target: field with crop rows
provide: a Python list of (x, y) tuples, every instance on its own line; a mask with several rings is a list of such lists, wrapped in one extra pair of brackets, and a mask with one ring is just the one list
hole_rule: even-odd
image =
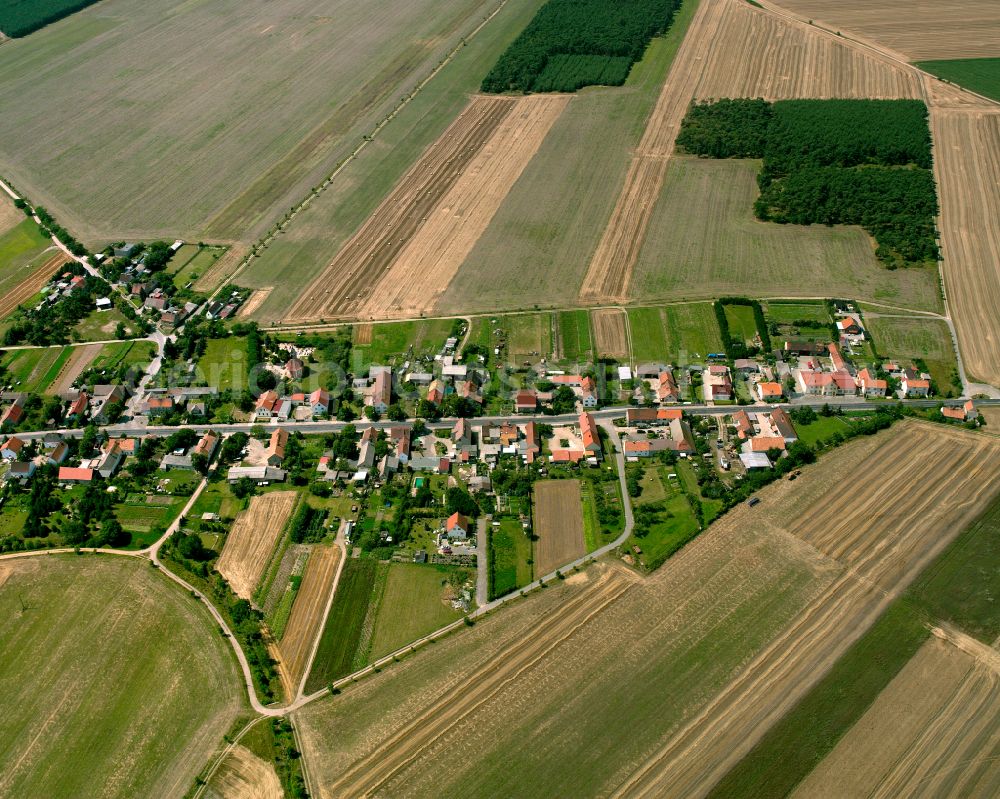
[(298, 493), (294, 491), (278, 491), (252, 497), (246, 510), (239, 515), (226, 537), (225, 544), (216, 566), (236, 594), (247, 599), (251, 598), (270, 561), (276, 545), (283, 532), (298, 499)]
[[(415, 796), (522, 794), (526, 791), (647, 795), (704, 793), (841, 656), (913, 577), (988, 501), (979, 489), (1000, 474), (1000, 445), (987, 437), (906, 421), (895, 430), (852, 442), (809, 467), (796, 482), (781, 481), (760, 492), (761, 504), (736, 508), (645, 580), (615, 567), (597, 567), (411, 657), (373, 679), (305, 709), (298, 717), (309, 762), (321, 763), (314, 775), (327, 795), (406, 792)], [(847, 480), (860, 489), (830, 496), (829, 486)], [(835, 506), (819, 517), (802, 510), (821, 506), (820, 496)], [(567, 756), (588, 741), (587, 763)], [(446, 773), (434, 766), (447, 751), (452, 767)], [(553, 613), (552, 592), (565, 594)], [(934, 486), (931, 491), (913, 491), (917, 484)]]
[[(13, 181), (83, 240), (170, 237), (252, 240), (326, 176), (446, 54), (494, 8), (484, 0), (387, 2), (361, 8), (339, 0), (288, 0), (249, 8), (235, 0), (205, 5), (171, 0), (154, 15), (138, 0), (92, 6), (23, 40), (8, 42), (0, 54), (0, 105), (10, 110), (0, 122), (0, 163)], [(32, 103), (17, 102), (28, 93), (36, 97)]]
[(9, 702), (0, 720), (0, 794), (7, 796), (82, 797), (178, 796), (187, 791), (205, 760), (246, 704), (245, 690), (232, 653), (205, 609), (142, 561), (121, 557), (66, 557), (8, 561), (0, 565), (0, 650), (18, 655), (0, 661), (0, 686)]
[(580, 485), (579, 480), (550, 480), (535, 482), (533, 505), (533, 531), (538, 538), (535, 543), (534, 558), (537, 575), (545, 575), (585, 553)]

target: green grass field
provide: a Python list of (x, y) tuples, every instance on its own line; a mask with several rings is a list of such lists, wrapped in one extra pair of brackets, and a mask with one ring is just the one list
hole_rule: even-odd
[(181, 246), (176, 253), (172, 256), (165, 269), (168, 274), (176, 274), (198, 254), (201, 248), (196, 244), (187, 243)]
[(504, 595), (531, 582), (533, 578), (532, 553), (531, 540), (524, 532), (519, 521), (515, 519), (504, 518), (499, 520), (500, 527), (491, 527), (489, 534), (489, 561), (488, 575), (489, 595), (491, 599)]
[(817, 442), (829, 440), (836, 433), (847, 434), (851, 427), (850, 422), (840, 416), (834, 416), (824, 417), (819, 415), (816, 421), (805, 425), (796, 423), (794, 426), (797, 434), (802, 442), (811, 446), (815, 446)]
[(640, 536), (633, 534), (625, 544), (625, 549), (631, 551), (637, 545), (643, 552), (639, 557), (647, 569), (654, 570), (689, 541), (699, 533), (700, 526), (688, 500), (678, 483), (678, 479), (670, 479), (665, 474), (673, 468), (653, 465), (645, 467), (645, 473), (642, 483), (643, 491), (636, 503), (638, 507), (649, 506), (656, 511), (645, 535)]
[(901, 360), (905, 363), (918, 359), (924, 361), (939, 391), (945, 392), (952, 388), (952, 376), (957, 369), (950, 333), (944, 321), (935, 319), (910, 319), (876, 316), (869, 314), (866, 318), (866, 325), (876, 350), (881, 357)]
[[(255, 319), (266, 321), (281, 319), (291, 302), (301, 294), (302, 289), (332, 258), (341, 245), (362, 223), (425, 149), (442, 133), (468, 103), (468, 95), (478, 90), (481, 80), (503, 50), (520, 33), (544, 0), (510, 0), (481, 33), (470, 39), (449, 64), (390, 122), (358, 157), (348, 164), (328, 188), (299, 213), (283, 234), (262, 253), (239, 278), (239, 285), (251, 287), (275, 286), (274, 290), (254, 315)], [(424, 3), (416, 3), (411, 10), (416, 14)]]
[(197, 363), (197, 374), (207, 385), (216, 387), (221, 391), (231, 389), (241, 390), (247, 387), (248, 376), (246, 368), (247, 360), (246, 336), (231, 336), (224, 339), (209, 339), (204, 353)]
[(391, 563), (389, 567), (386, 584), (375, 623), (370, 653), (371, 660), (376, 660), (460, 618), (463, 614), (445, 602), (443, 598), (449, 582), (449, 576), (455, 573), (455, 568), (425, 564)]
[(12, 288), (28, 276), (29, 272), (25, 268), (46, 249), (52, 245), (51, 241), (42, 235), (40, 228), (34, 221), (25, 217), (0, 235), (0, 291)]
[[(0, 119), (0, 138), (5, 144), (5, 171), (18, 187), (47, 208), (82, 240), (197, 238), (252, 241), (312, 188), (493, 8), (483, 0), (387, 2), (371, 8), (345, 8), (334, 0), (295, 0), (249, 8), (234, 0), (209, 5), (169, 0), (153, 18), (140, 0), (125, 0), (109, 7), (98, 5), (4, 47), (0, 57), (0, 107), (16, 110)], [(29, 94), (36, 96), (32, 104), (16, 102)], [(252, 42), (254, 58), (245, 58), (247, 43)]]
[(352, 361), (356, 372), (364, 371), (372, 364), (402, 363), (403, 359), (411, 359), (422, 356), (432, 356), (441, 351), (453, 327), (453, 321), (444, 319), (384, 323), (372, 325), (370, 344), (359, 344), (356, 328), (352, 350)]
[(32, 392), (43, 393), (47, 391), (58, 376), (62, 368), (72, 355), (74, 347), (56, 347), (41, 348), (10, 351), (2, 360), (3, 365), (8, 371), (13, 382), (18, 390)]
[(350, 558), (345, 564), (330, 612), (321, 636), (315, 659), (306, 683), (307, 691), (319, 690), (334, 680), (350, 673), (363, 633), (362, 627), (371, 602), (378, 564), (376, 560)]
[(1000, 101), (1000, 58), (979, 58), (971, 59), (937, 60), (916, 62), (916, 66), (932, 74), (994, 100)]
[(731, 305), (725, 305), (724, 310), (729, 327), (730, 334), (736, 341), (752, 342), (757, 330), (752, 308), (747, 306)]
[(0, 760), (3, 764), (3, 793), (10, 796), (79, 797), (181, 796), (193, 784), (193, 779), (246, 704), (245, 691), (231, 649), (204, 608), (144, 562), (121, 557), (69, 556), (27, 560), (11, 566), (12, 572), (0, 588), (0, 651), (18, 654), (0, 659), (0, 686), (9, 703), (0, 720)]
[[(175, 271), (173, 281), (178, 288), (184, 288), (188, 282), (194, 282), (206, 273), (211, 266), (226, 252), (227, 247), (211, 246), (206, 246), (198, 249), (195, 254)], [(181, 252), (173, 259), (178, 260)], [(184, 249), (190, 245), (185, 245), (180, 249)]]
[(627, 310), (632, 336), (632, 354), (635, 362), (654, 361), (666, 361), (669, 347), (667, 339), (667, 332), (663, 308), (631, 308)]
[(633, 354), (636, 361), (666, 362), (674, 365), (704, 360), (708, 353), (723, 352), (722, 343), (712, 303), (687, 303), (657, 307), (629, 308), (628, 312), (632, 332)]
[(770, 321), (780, 324), (791, 324), (797, 321), (806, 321), (813, 322), (819, 325), (829, 326), (832, 322), (831, 318), (824, 304), (818, 302), (814, 303), (798, 302), (767, 302), (765, 308), (765, 317)]
[(76, 341), (99, 341), (115, 339), (117, 326), (120, 323), (124, 325), (126, 330), (126, 335), (131, 335), (134, 331), (132, 324), (123, 315), (116, 307), (106, 311), (95, 310), (77, 324), (73, 329), (71, 335)]
[(144, 369), (150, 363), (156, 352), (155, 344), (151, 341), (140, 340), (136, 341), (106, 344), (91, 363), (89, 368), (96, 369), (112, 369), (122, 367), (126, 368), (134, 366)]
[(590, 324), (590, 314), (584, 310), (559, 312), (557, 320), (559, 334), (560, 338), (562, 359), (568, 361), (589, 361), (593, 359), (593, 348)]
[(437, 310), (451, 312), (575, 304), (589, 263), (609, 219), (628, 170), (634, 148), (638, 145), (674, 56), (698, 4), (685, 1), (666, 35), (652, 40), (642, 60), (635, 64), (623, 88), (593, 87), (579, 91), (560, 116), (491, 221), (442, 298)]
[(846, 296), (936, 312), (941, 306), (936, 273), (933, 269), (886, 270), (875, 258), (872, 240), (861, 228), (781, 225), (756, 221), (751, 208), (758, 192), (756, 179), (760, 166), (758, 161), (720, 160), (680, 157), (672, 159), (633, 274), (632, 295), (645, 301), (653, 299), (697, 299), (731, 295), (772, 296)]

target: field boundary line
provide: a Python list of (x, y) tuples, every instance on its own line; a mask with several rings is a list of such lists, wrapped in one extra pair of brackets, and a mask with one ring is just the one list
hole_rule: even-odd
[(371, 144), (382, 130), (443, 70), (466, 45), (468, 41), (478, 35), (487, 24), (494, 19), (507, 4), (507, 0), (498, 0), (497, 7), (471, 31), (460, 39), (458, 43), (449, 51), (438, 65), (404, 97), (390, 113), (375, 125), (371, 132), (363, 136), (362, 140), (335, 168), (320, 184), (318, 188), (311, 191), (276, 223), (274, 227), (254, 244), (250, 248), (249, 252), (231, 275), (225, 277), (209, 298), (207, 304), (214, 300), (221, 291), (235, 280), (257, 256), (259, 251), (267, 248), (287, 227), (289, 223), (299, 212), (303, 210), (331, 184), (335, 178)]

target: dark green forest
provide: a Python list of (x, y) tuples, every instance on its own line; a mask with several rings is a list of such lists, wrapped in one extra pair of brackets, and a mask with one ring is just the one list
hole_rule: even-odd
[(748, 99), (693, 104), (682, 125), (676, 144), (682, 151), (710, 158), (761, 158), (764, 164), (758, 179), (761, 192), (754, 211), (761, 220), (797, 224), (854, 224), (864, 227), (877, 241), (877, 257), (890, 267), (925, 264), (938, 258), (934, 222), (938, 206), (932, 172), (931, 142), (925, 104), (912, 100), (794, 100), (773, 102)]
[(633, 63), (640, 59), (649, 41), (669, 27), (681, 0), (549, 0), (538, 12), (522, 33), (511, 44), (483, 80), (482, 91), (491, 93), (545, 91), (574, 91), (587, 85), (623, 85)]
[(70, 15), (96, 2), (96, 0), (3, 0), (0, 4), (0, 31), (12, 38), (23, 37), (46, 25)]

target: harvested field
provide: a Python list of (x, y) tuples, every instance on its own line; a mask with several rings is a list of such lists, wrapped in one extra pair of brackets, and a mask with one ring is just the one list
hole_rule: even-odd
[(195, 282), (194, 289), (201, 292), (211, 292), (216, 290), (222, 282), (236, 273), (242, 260), (247, 254), (249, 247), (244, 244), (236, 243), (229, 247), (221, 257), (215, 260), (209, 268)]
[(279, 644), (284, 667), (290, 675), (293, 688), (290, 697), (294, 695), (301, 681), (314, 644), (320, 632), (330, 592), (333, 588), (342, 551), (336, 546), (318, 545), (312, 549), (286, 628)]
[(592, 260), (580, 294), (582, 302), (622, 301), (630, 295), (632, 272), (663, 185), (679, 126), (693, 98), (762, 97), (766, 99), (850, 97), (888, 98), (922, 96), (916, 73), (884, 56), (856, 48), (805, 25), (778, 17), (739, 0), (701, 3), (686, 38), (674, 62), (635, 156), (616, 206)]
[(73, 348), (72, 354), (48, 390), (54, 394), (69, 392), (73, 387), (73, 383), (80, 375), (93, 361), (104, 348), (103, 344), (91, 344)]
[(273, 764), (266, 762), (242, 745), (237, 745), (227, 756), (209, 782), (205, 795), (209, 799), (282, 799), (285, 795)]
[(124, 557), (71, 555), (8, 561), (0, 571), (0, 649), (9, 656), (0, 659), (0, 686), (9, 702), (0, 718), (0, 796), (56, 799), (86, 797), (180, 796), (190, 788), (198, 771), (246, 705), (246, 692), (233, 653), (204, 607), (142, 560)]
[(997, 672), (998, 656), (983, 646), (960, 648), (943, 636), (930, 638), (816, 769), (796, 789), (794, 797), (869, 796), (873, 797), (920, 796), (996, 796), (1000, 790), (1000, 679)]
[(359, 324), (352, 327), (352, 343), (356, 345), (369, 345), (372, 343), (373, 331), (373, 324)]
[(26, 219), (23, 211), (15, 206), (8, 196), (4, 195), (0, 197), (0, 236)]
[(537, 150), (571, 98), (565, 95), (539, 95), (520, 98), (478, 152), (402, 250), (372, 292), (370, 300), (356, 313), (363, 318), (383, 318), (395, 316), (413, 316), (427, 312), (434, 308), (512, 187)]
[(949, 0), (945, 3), (917, 2), (910, 0), (881, 0), (876, 4), (863, 0), (839, 0), (835, 4), (822, 0), (780, 0), (780, 6), (831, 30), (842, 30), (845, 36), (856, 34), (900, 53), (909, 60), (990, 57), (1000, 52), (1000, 6), (993, 0)]
[(370, 298), (387, 271), (423, 223), (456, 182), (517, 103), (514, 98), (482, 97), (474, 99), (437, 141), (432, 144), (355, 234), (304, 292), (286, 316), (286, 321), (314, 321), (325, 318), (355, 318), (359, 306)]
[(546, 480), (535, 482), (533, 506), (533, 517), (534, 533), (539, 537), (535, 543), (534, 559), (537, 575), (545, 575), (586, 553), (583, 532), (582, 504), (579, 480)]
[(260, 758), (241, 745), (237, 745), (226, 758), (213, 776), (204, 795), (210, 799), (282, 799), (285, 795), (273, 765)]
[(61, 251), (49, 256), (41, 256), (33, 262), (40, 264), (30, 274), (15, 285), (7, 289), (6, 281), (0, 282), (0, 288), (3, 292), (0, 302), (0, 318), (4, 318), (15, 310), (17, 306), (35, 296), (48, 281), (67, 261), (65, 256)]
[(246, 599), (251, 599), (263, 573), (267, 567), (275, 547), (295, 506), (298, 496), (296, 491), (278, 491), (252, 497), (246, 510), (239, 515), (226, 537), (226, 541), (216, 567), (229, 583), (234, 593)]
[(939, 222), (945, 286), (965, 367), (970, 379), (1000, 384), (1000, 316), (995, 312), (1000, 299), (1000, 131), (1000, 114), (994, 109), (964, 110), (931, 106), (931, 126), (934, 143), (934, 169), (941, 208)]
[(591, 312), (591, 317), (594, 339), (594, 347), (599, 357), (606, 357), (617, 358), (627, 361), (630, 357), (626, 324), (626, 315), (623, 310), (613, 309), (603, 309)]
[(249, 318), (264, 302), (274, 289), (274, 286), (257, 289), (254, 291), (243, 305), (236, 311), (236, 318)]
[[(275, 219), (316, 186), (390, 112), (495, 5), (483, 0), (393, 0), (362, 6), (341, 0), (292, 0), (248, 6), (235, 0), (206, 4), (169, 0), (153, 18), (142, 0), (95, 5), (0, 50), (0, 105), (9, 111), (0, 122), (0, 158), (6, 175), (83, 241), (175, 237), (251, 241), (270, 228)], [(19, 100), (37, 92), (31, 104)]]

